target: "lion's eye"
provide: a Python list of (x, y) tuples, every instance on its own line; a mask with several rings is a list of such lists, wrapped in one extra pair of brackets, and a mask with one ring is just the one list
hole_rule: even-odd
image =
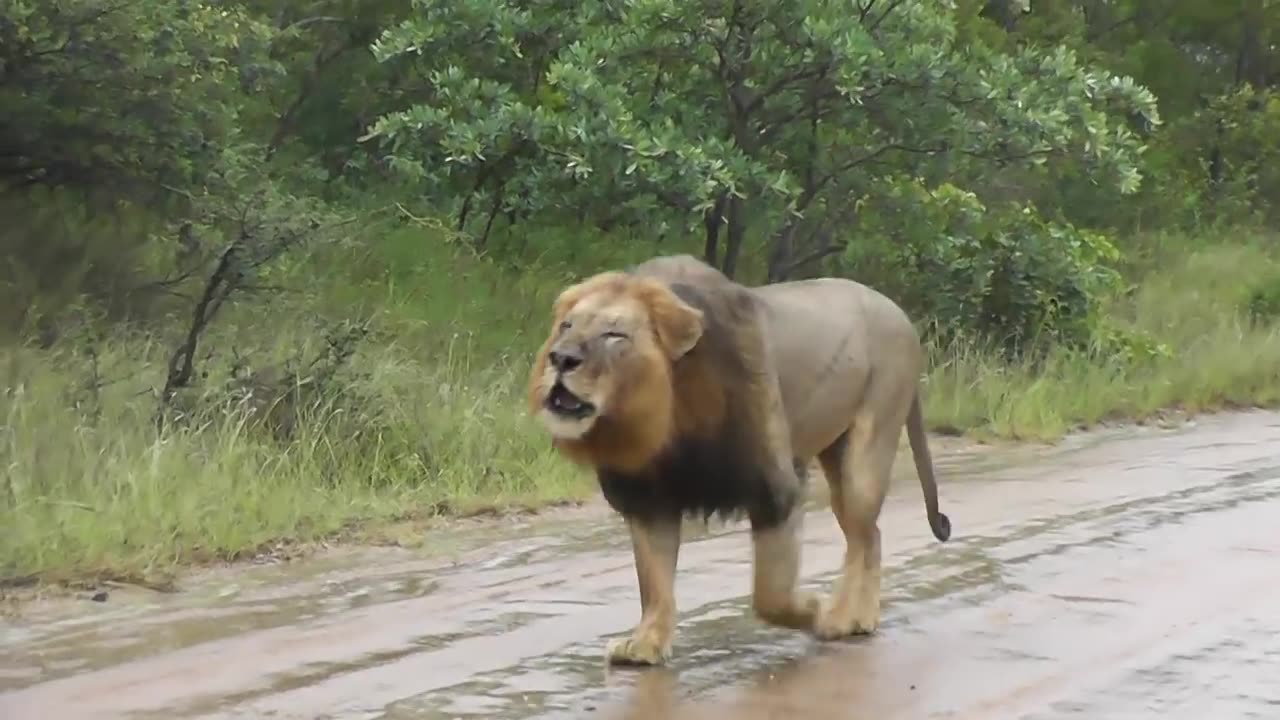
[(567, 321), (562, 321), (559, 325), (559, 329), (561, 332), (566, 331), (571, 328), (571, 322)]
[(618, 331), (607, 331), (602, 335), (607, 339), (624, 339), (628, 338), (628, 335), (622, 332)]

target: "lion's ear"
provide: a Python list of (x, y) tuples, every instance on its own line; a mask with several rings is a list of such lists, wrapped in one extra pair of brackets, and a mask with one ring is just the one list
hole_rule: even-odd
[(704, 332), (704, 316), (702, 311), (685, 302), (667, 288), (661, 286), (659, 290), (650, 294), (649, 303), (652, 322), (660, 343), (672, 361), (680, 359), (696, 345)]

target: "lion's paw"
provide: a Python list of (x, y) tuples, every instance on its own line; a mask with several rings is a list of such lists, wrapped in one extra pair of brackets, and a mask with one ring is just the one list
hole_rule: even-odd
[(611, 640), (606, 647), (606, 656), (609, 663), (614, 665), (635, 666), (657, 666), (666, 664), (671, 655), (670, 644), (664, 645), (649, 636), (634, 635), (628, 638)]
[(821, 606), (821, 599), (815, 594), (802, 591), (794, 594), (789, 602), (776, 604), (756, 602), (754, 609), (756, 615), (765, 622), (776, 627), (803, 630), (811, 627)]
[(835, 640), (856, 635), (867, 635), (874, 634), (878, 628), (879, 621), (878, 613), (846, 614), (837, 612), (835, 608), (828, 607), (820, 611), (815, 619), (813, 631), (815, 636), (822, 640)]

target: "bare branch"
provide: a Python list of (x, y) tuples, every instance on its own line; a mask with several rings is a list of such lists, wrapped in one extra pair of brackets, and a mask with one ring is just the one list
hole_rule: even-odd
[(790, 263), (784, 270), (787, 275), (796, 270), (804, 266), (830, 256), (837, 254), (845, 249), (843, 242), (838, 244), (827, 244), (800, 258)]
[(229, 284), (236, 273), (234, 267), (237, 262), (238, 244), (233, 243), (224, 251), (208, 281), (201, 298), (193, 310), (190, 324), (185, 339), (169, 358), (165, 384), (161, 394), (162, 403), (168, 405), (178, 390), (188, 386), (194, 374), (194, 361), (200, 337), (217, 312), (230, 291)]
[(765, 88), (754, 97), (746, 108), (748, 112), (752, 112), (760, 107), (765, 101), (784, 90), (790, 85), (808, 79), (822, 77), (826, 73), (825, 65), (817, 68), (806, 68), (792, 73), (780, 78)]
[(856, 2), (859, 13), (859, 22), (865, 22), (869, 14), (876, 4), (876, 0), (868, 0), (864, 3), (860, 2)]
[(340, 24), (348, 24), (347, 20), (341, 17), (325, 16), (317, 16), (299, 20), (281, 28), (282, 33), (287, 31), (301, 29), (313, 24), (321, 23)]
[(904, 0), (892, 0), (888, 7), (867, 27), (869, 33), (874, 34), (882, 23), (906, 1)]

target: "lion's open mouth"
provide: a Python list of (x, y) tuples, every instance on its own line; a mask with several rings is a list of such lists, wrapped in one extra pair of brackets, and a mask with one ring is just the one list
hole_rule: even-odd
[(581, 399), (568, 390), (561, 382), (557, 381), (552, 388), (546, 400), (546, 406), (553, 412), (561, 416), (578, 419), (584, 418), (592, 414), (595, 409), (592, 404)]

